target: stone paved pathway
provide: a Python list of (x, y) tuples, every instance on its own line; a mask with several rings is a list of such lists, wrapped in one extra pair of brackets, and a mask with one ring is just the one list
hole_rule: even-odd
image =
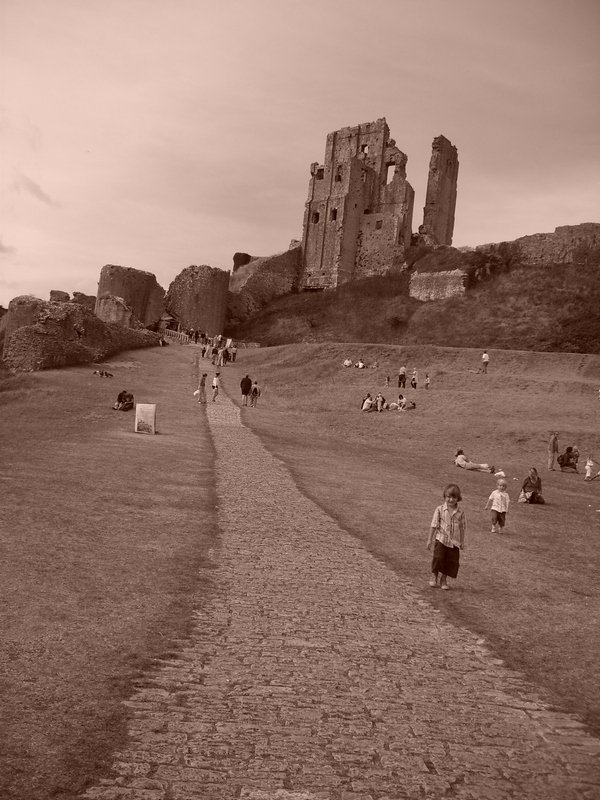
[(574, 718), (548, 710), (521, 676), (503, 666), (472, 633), (445, 622), (410, 584), (377, 560), (297, 489), (286, 468), (266, 451), (256, 436), (241, 424), (238, 409), (223, 395), (206, 407), (216, 448), (221, 541), (203, 578), (211, 587), (209, 600), (195, 615), (195, 630), (178, 655), (149, 674), (132, 699), (128, 749), (115, 755), (112, 776), (86, 792), (85, 800), (227, 800), (397, 800), (409, 798), (582, 800), (600, 797), (600, 740), (589, 736)]

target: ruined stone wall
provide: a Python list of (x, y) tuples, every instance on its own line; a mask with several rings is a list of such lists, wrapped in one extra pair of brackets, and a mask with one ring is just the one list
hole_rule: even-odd
[(72, 297), (72, 302), (74, 302), (85, 306), (94, 312), (96, 301), (96, 297), (79, 292), (75, 291)]
[(166, 308), (180, 323), (184, 327), (194, 327), (212, 336), (223, 333), (226, 318), (227, 300), (230, 276), (229, 272), (205, 265), (197, 266), (193, 265), (183, 270), (170, 285), (166, 297)]
[[(406, 180), (406, 155), (400, 151), (390, 137), (387, 122), (383, 119), (344, 129), (327, 134), (324, 164), (312, 163), (308, 198), (305, 208), (303, 227), (303, 261), (300, 288), (329, 288), (368, 274), (380, 274), (403, 260), (405, 249), (410, 246), (414, 192)], [(379, 227), (367, 217), (379, 214)]]
[(60, 290), (51, 290), (49, 296), (50, 301), (59, 302), (66, 302), (70, 301), (70, 293)]
[(553, 233), (542, 233), (525, 236), (508, 243), (488, 244), (479, 246), (475, 250), (492, 253), (508, 244), (515, 248), (515, 258), (525, 265), (564, 264), (574, 262), (579, 248), (600, 248), (600, 223), (583, 223), (579, 225), (557, 227)]
[(247, 319), (277, 297), (290, 293), (296, 288), (301, 266), (301, 248), (299, 246), (276, 255), (256, 260), (241, 268), (231, 276), (228, 303), (228, 323), (237, 324)]
[(105, 296), (114, 296), (123, 298), (126, 304), (131, 307), (136, 318), (145, 326), (158, 325), (165, 308), (165, 293), (152, 273), (116, 265), (105, 265), (101, 270), (96, 303), (96, 313), (102, 309), (97, 300)]
[(438, 136), (433, 141), (424, 211), (423, 224), (420, 230), (425, 236), (431, 236), (437, 244), (451, 245), (453, 233), (457, 192), (457, 183), (459, 163), (456, 148), (443, 136)]
[(465, 285), (467, 277), (466, 271), (459, 269), (449, 271), (431, 272), (415, 272), (411, 277), (409, 289), (410, 296), (421, 301), (441, 300), (451, 297), (464, 295), (466, 290)]
[(53, 368), (73, 364), (100, 361), (122, 350), (158, 345), (159, 336), (147, 330), (130, 330), (118, 325), (106, 325), (89, 309), (79, 304), (70, 302), (46, 302), (33, 297), (17, 297), (9, 304), (6, 335), (4, 340), (3, 359), (10, 369), (29, 371)]
[(101, 320), (107, 323), (116, 324), (130, 328), (138, 328), (142, 325), (135, 317), (132, 309), (125, 302), (122, 298), (104, 294), (97, 298), (95, 305), (95, 313)]

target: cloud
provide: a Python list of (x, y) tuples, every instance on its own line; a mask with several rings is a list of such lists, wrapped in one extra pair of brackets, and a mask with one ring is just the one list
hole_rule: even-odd
[(56, 201), (48, 194), (44, 191), (40, 185), (26, 175), (25, 173), (19, 172), (18, 175), (13, 184), (13, 188), (18, 191), (22, 190), (30, 194), (41, 202), (54, 207), (60, 207), (60, 203)]
[(16, 248), (8, 245), (5, 245), (1, 239), (0, 240), (0, 255), (8, 255), (13, 254), (16, 252)]

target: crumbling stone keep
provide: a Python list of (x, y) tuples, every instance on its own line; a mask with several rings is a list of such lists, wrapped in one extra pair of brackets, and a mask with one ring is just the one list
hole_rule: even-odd
[(118, 265), (105, 265), (100, 273), (95, 312), (102, 320), (103, 305), (101, 299), (111, 295), (122, 299), (133, 311), (136, 318), (146, 327), (157, 326), (165, 309), (165, 291), (157, 282), (155, 277), (152, 273)]
[(453, 233), (457, 192), (457, 182), (459, 165), (456, 147), (444, 136), (438, 136), (433, 141), (430, 163), (423, 222), (419, 232), (433, 239), (433, 243), (441, 245), (451, 245)]
[(312, 163), (308, 199), (305, 209), (303, 232), (303, 265), (299, 288), (325, 288), (363, 277), (385, 273), (391, 266), (403, 264), (406, 249), (410, 246), (414, 193), (406, 178), (407, 156), (398, 149), (390, 137), (386, 119), (328, 133), (324, 164)]
[(166, 309), (185, 328), (193, 327), (212, 336), (223, 333), (225, 324), (228, 288), (230, 276), (229, 272), (205, 265), (197, 266), (193, 265), (183, 270), (170, 284), (166, 298)]

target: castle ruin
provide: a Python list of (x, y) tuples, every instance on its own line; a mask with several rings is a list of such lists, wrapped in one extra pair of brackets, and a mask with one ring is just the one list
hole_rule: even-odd
[[(406, 252), (411, 245), (414, 190), (406, 179), (407, 156), (394, 145), (385, 117), (376, 121), (342, 129), (327, 135), (324, 164), (312, 163), (308, 198), (305, 208), (302, 243), (303, 261), (299, 283), (299, 289), (320, 289), (333, 287), (352, 280), (383, 274), (393, 267), (404, 264)], [(452, 240), (458, 168), (457, 150), (444, 136), (434, 139), (422, 233), (426, 235), (429, 243), (450, 244)]]

